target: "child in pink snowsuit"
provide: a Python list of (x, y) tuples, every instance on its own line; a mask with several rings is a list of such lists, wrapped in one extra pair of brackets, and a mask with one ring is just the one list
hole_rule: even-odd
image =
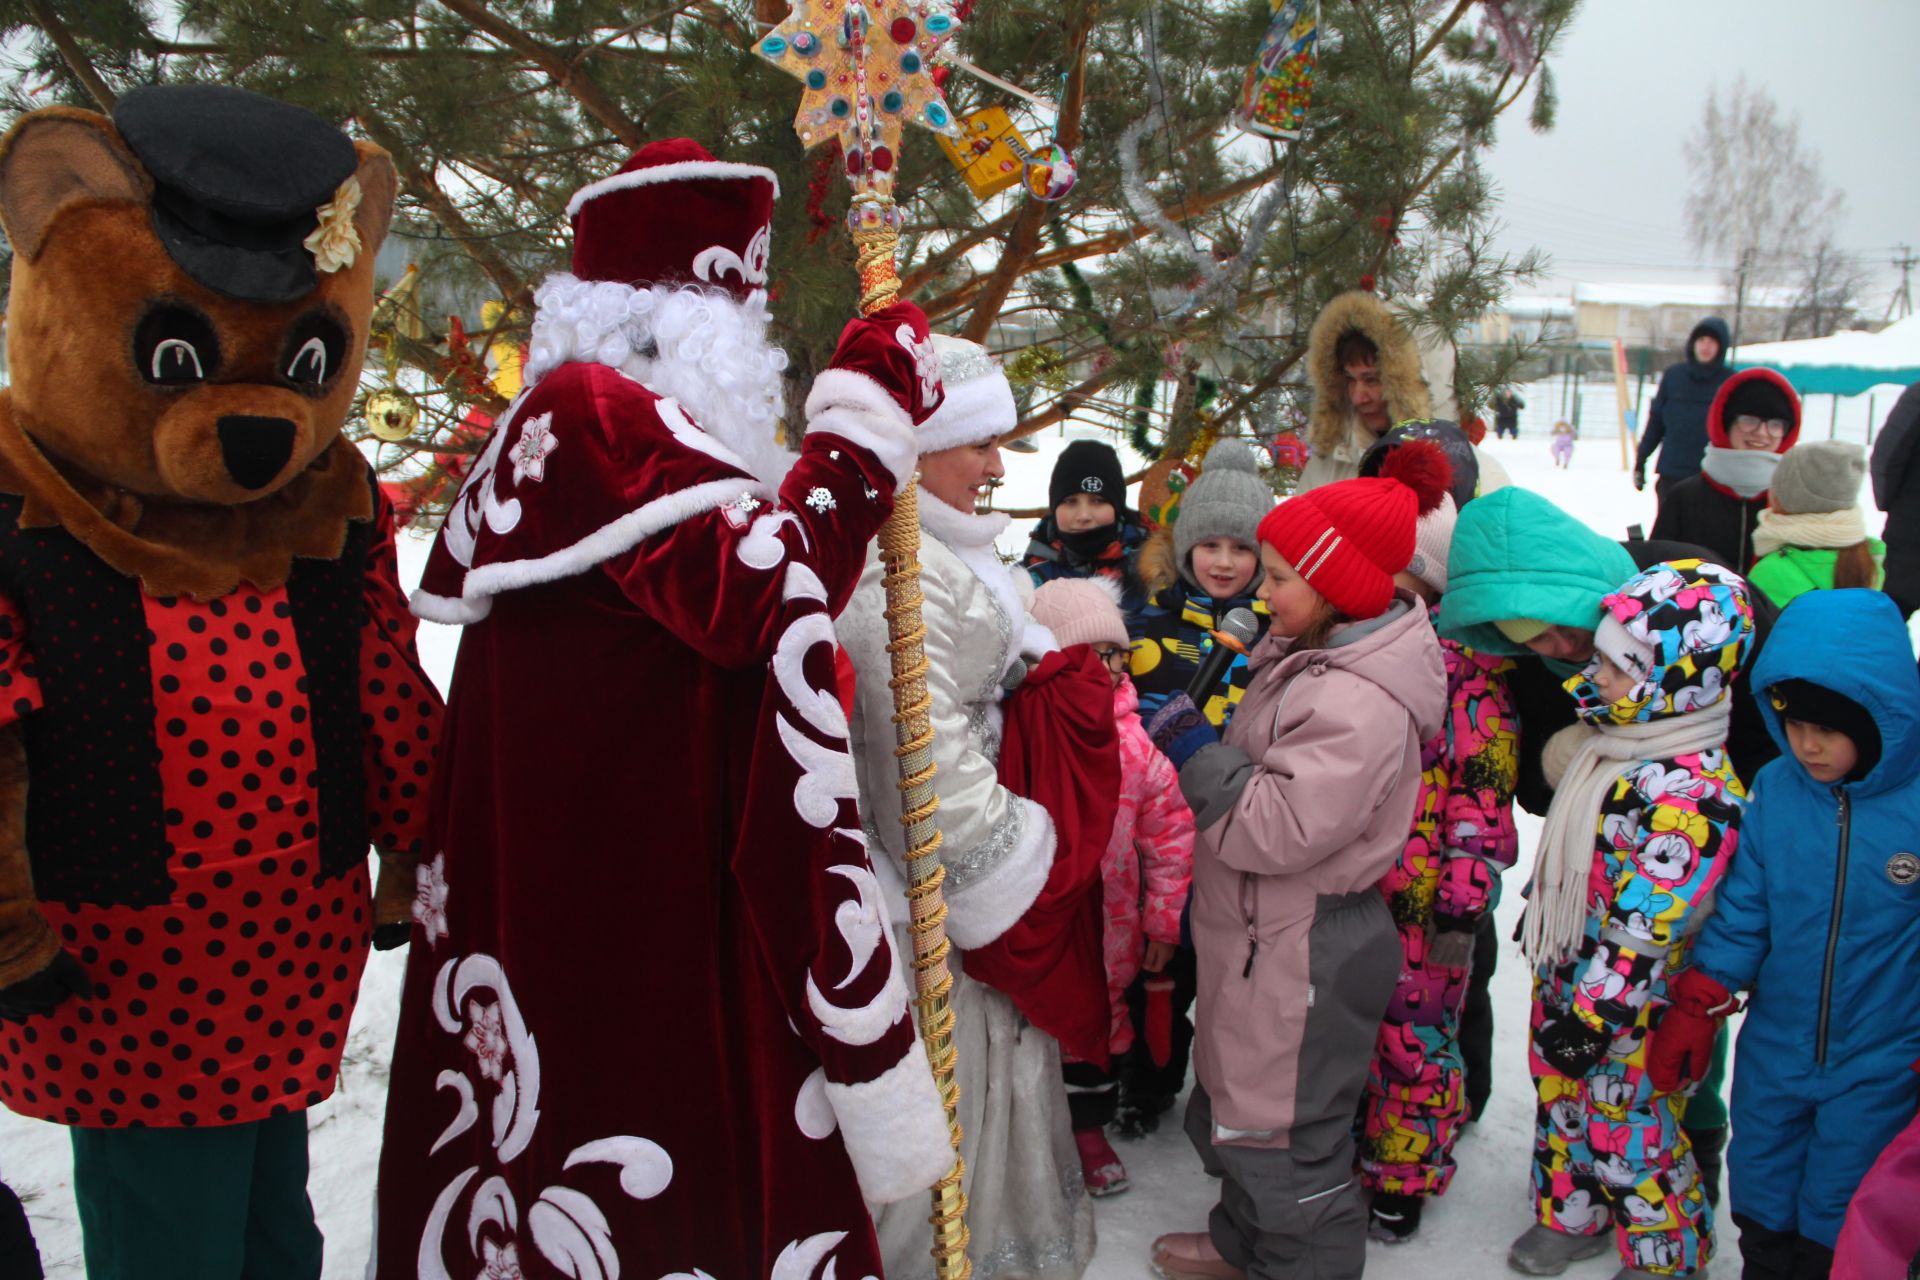
[[(1126, 992), (1140, 971), (1159, 972), (1172, 957), (1180, 937), (1180, 919), (1191, 881), (1194, 823), (1171, 763), (1153, 746), (1137, 716), (1138, 696), (1126, 672), (1131, 648), (1115, 585), (1101, 578), (1062, 578), (1043, 584), (1032, 599), (1031, 615), (1052, 632), (1062, 647), (1088, 643), (1105, 662), (1114, 682), (1114, 707), (1122, 763), (1122, 791), (1113, 831), (1102, 862), (1104, 957), (1111, 1030), (1109, 1046), (1116, 1064), (1134, 1042)], [(1065, 1068), (1072, 1122), (1090, 1195), (1112, 1195), (1128, 1186), (1124, 1168), (1105, 1136), (1105, 1127), (1118, 1109), (1118, 1076), (1088, 1063), (1068, 1063)]]
[(1561, 469), (1569, 468), (1574, 447), (1575, 439), (1574, 429), (1569, 422), (1562, 420), (1555, 423), (1552, 432), (1550, 447), (1555, 466)]

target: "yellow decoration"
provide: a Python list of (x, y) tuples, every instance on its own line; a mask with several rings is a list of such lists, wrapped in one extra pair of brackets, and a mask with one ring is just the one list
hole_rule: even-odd
[(964, 118), (965, 135), (957, 140), (941, 134), (936, 140), (948, 159), (961, 173), (971, 193), (978, 199), (985, 199), (1020, 182), (1024, 169), (1024, 156), (1031, 153), (1031, 145), (1023, 137), (1004, 108), (990, 105)]
[[(504, 400), (512, 400), (523, 387), (522, 349), (518, 343), (503, 335), (494, 337), (487, 350), (487, 362), (492, 374), (491, 380), (494, 391)], [(507, 309), (504, 303), (493, 299), (482, 303), (481, 318), (483, 327), (490, 331), (500, 326)]]
[(389, 442), (403, 441), (410, 436), (418, 414), (418, 407), (412, 396), (399, 387), (388, 387), (373, 392), (366, 401), (365, 413), (369, 429), (378, 439)]

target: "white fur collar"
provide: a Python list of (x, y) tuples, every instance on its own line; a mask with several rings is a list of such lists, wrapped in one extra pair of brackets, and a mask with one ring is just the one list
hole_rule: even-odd
[(936, 539), (949, 549), (986, 587), (1011, 625), (1006, 662), (1010, 666), (1028, 652), (1039, 653), (1057, 647), (1047, 630), (1029, 618), (1013, 577), (1013, 572), (999, 558), (994, 546), (999, 535), (1007, 529), (1012, 518), (1001, 512), (982, 514), (959, 511), (921, 487), (917, 487), (922, 533)]

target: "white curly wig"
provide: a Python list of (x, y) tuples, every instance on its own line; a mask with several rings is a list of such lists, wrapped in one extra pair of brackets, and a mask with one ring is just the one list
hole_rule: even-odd
[(776, 487), (795, 459), (774, 437), (783, 409), (785, 354), (767, 339), (770, 320), (763, 291), (741, 303), (722, 291), (687, 285), (635, 287), (613, 282), (591, 282), (563, 273), (549, 277), (538, 289), (525, 379), (530, 387), (562, 364), (584, 361), (605, 365), (678, 402), (699, 426), (745, 460), (756, 477)]

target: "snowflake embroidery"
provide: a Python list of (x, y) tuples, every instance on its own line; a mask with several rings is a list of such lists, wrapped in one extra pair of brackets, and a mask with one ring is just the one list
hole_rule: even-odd
[(761, 501), (750, 493), (744, 493), (733, 502), (732, 506), (743, 514), (750, 515), (758, 510), (762, 505)]
[(416, 893), (412, 908), (412, 918), (421, 925), (430, 943), (449, 936), (447, 905), (449, 890), (444, 870), (444, 854), (440, 854), (429, 863), (416, 867)]
[(557, 438), (552, 432), (552, 413), (544, 413), (523, 424), (520, 437), (512, 451), (512, 463), (516, 485), (530, 479), (536, 483), (544, 481), (546, 459), (557, 447)]
[(863, 489), (864, 495), (869, 501), (876, 500), (879, 495), (879, 491), (868, 485), (863, 484)]
[(492, 1240), (482, 1240), (482, 1247), (485, 1269), (479, 1280), (525, 1280), (525, 1275), (519, 1264), (516, 1246), (512, 1241), (496, 1245)]
[(483, 1004), (476, 1000), (469, 1005), (470, 1027), (463, 1039), (463, 1044), (475, 1055), (482, 1076), (499, 1082), (504, 1076), (504, 1064), (509, 1051), (509, 1045), (499, 1004)]
[(805, 500), (807, 506), (821, 514), (834, 510), (837, 506), (836, 500), (830, 491), (822, 486), (815, 486), (808, 494)]

